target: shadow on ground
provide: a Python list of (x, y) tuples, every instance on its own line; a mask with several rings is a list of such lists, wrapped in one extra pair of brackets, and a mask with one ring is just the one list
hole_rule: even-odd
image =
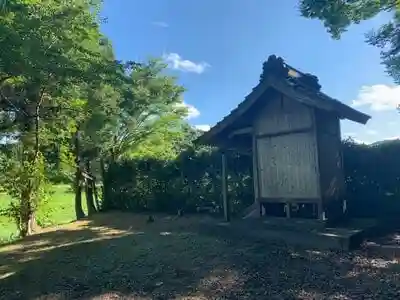
[(279, 241), (263, 241), (245, 238), (245, 232), (233, 232), (227, 234), (204, 224), (215, 222), (207, 219), (158, 217), (154, 223), (147, 224), (144, 216), (116, 213), (100, 215), (92, 220), (73, 223), (35, 235), (24, 241), (0, 248), (0, 299), (7, 299), (224, 299), (369, 299), (400, 299), (400, 270), (397, 262), (368, 258), (359, 253), (350, 254), (290, 247)]

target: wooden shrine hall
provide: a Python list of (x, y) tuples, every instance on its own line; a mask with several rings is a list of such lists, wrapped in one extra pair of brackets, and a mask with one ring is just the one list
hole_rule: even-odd
[[(340, 119), (348, 119), (365, 125), (370, 117), (322, 93), (316, 76), (303, 73), (285, 63), (283, 59), (272, 55), (263, 65), (263, 71), (258, 84), (246, 98), (227, 116), (199, 138), (199, 142), (220, 147), (224, 151), (243, 150), (253, 154), (253, 176), (255, 201), (252, 209), (262, 214), (272, 213), (276, 216), (289, 217), (305, 217), (325, 220), (336, 217), (343, 212), (345, 187), (341, 147)], [(222, 167), (224, 208), (226, 220), (229, 220), (229, 212), (226, 187), (226, 162), (223, 154)]]

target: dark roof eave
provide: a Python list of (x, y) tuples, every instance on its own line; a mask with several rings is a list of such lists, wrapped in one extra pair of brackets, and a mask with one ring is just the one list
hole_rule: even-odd
[(219, 142), (218, 144), (217, 139), (218, 133), (215, 134), (211, 132), (212, 128), (209, 131), (205, 132), (199, 137), (194, 141), (194, 144), (206, 145), (213, 146), (218, 146)]
[[(316, 103), (311, 103), (305, 99), (299, 99), (299, 97), (294, 97), (293, 91), (288, 93), (289, 86), (276, 81), (271, 78), (267, 78), (263, 83), (258, 84), (242, 103), (241, 103), (226, 116), (208, 131), (198, 138), (195, 143), (218, 145), (218, 137), (224, 130), (227, 127), (238, 117), (252, 105), (269, 86), (291, 98), (293, 98), (302, 103), (314, 106)], [(343, 103), (320, 92), (314, 96), (322, 100), (322, 106), (317, 105), (320, 109), (336, 111), (336, 112), (341, 119), (347, 119), (365, 125), (371, 117)]]
[(324, 95), (324, 97), (327, 97), (331, 99), (335, 105), (334, 104), (334, 109), (336, 110), (338, 114), (341, 119), (346, 119), (365, 125), (371, 117), (372, 116), (370, 116), (355, 109), (335, 99), (331, 98), (328, 96)]
[(289, 97), (294, 99), (304, 104), (312, 106), (323, 110), (334, 111), (338, 114), (340, 118), (350, 120), (359, 123), (366, 124), (371, 117), (327, 95), (322, 92), (316, 92), (313, 96), (321, 102), (313, 101), (312, 95), (307, 94), (297, 91), (291, 89), (290, 85), (284, 83), (270, 78), (270, 83), (272, 87)]
[(343, 119), (347, 119), (364, 125), (368, 122), (371, 117), (371, 116), (368, 115), (363, 113), (356, 110), (354, 110), (344, 113), (340, 113), (340, 118)]

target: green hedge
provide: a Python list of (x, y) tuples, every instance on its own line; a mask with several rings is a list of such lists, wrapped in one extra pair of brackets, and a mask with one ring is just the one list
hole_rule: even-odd
[[(109, 208), (134, 211), (150, 211), (175, 212), (179, 209), (183, 209), (188, 212), (196, 211), (196, 207), (209, 206), (220, 208), (222, 200), (221, 193), (221, 156), (218, 150), (205, 147), (184, 152), (176, 161), (161, 161), (153, 159), (124, 161), (118, 164), (109, 165), (106, 177), (106, 182), (110, 192), (105, 206)], [(349, 141), (343, 141), (343, 151), (347, 193), (348, 213), (350, 217), (395, 218), (400, 212), (400, 142), (395, 141), (371, 145), (362, 145)], [(239, 213), (253, 202), (253, 195), (252, 164), (251, 157), (230, 152), (228, 156), (228, 195), (232, 205), (232, 213)]]
[[(125, 161), (118, 164), (109, 165), (106, 177), (106, 186), (110, 191), (106, 200), (105, 207), (111, 209), (118, 209), (134, 211), (144, 211), (149, 210), (167, 212), (175, 212), (180, 209), (189, 212), (194, 212), (199, 207), (213, 207), (216, 212), (220, 211), (222, 199), (221, 192), (221, 155), (217, 150), (210, 148), (201, 148), (184, 152), (176, 161), (161, 161), (154, 159)], [(230, 153), (228, 157), (228, 191), (233, 213), (238, 213), (253, 202), (253, 187), (251, 175), (251, 157)]]
[(352, 217), (368, 217), (393, 218), (399, 215), (400, 211), (400, 141), (383, 142), (373, 145), (364, 145), (356, 144), (351, 141), (344, 141), (343, 146), (344, 164), (346, 179), (346, 198), (348, 202), (349, 215)]

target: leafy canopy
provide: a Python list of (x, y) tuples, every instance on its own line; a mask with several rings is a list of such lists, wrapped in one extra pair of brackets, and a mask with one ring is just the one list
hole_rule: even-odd
[(382, 61), (386, 67), (388, 74), (392, 76), (397, 83), (400, 83), (400, 0), (301, 0), (299, 7), (302, 15), (307, 18), (321, 20), (333, 38), (339, 39), (342, 34), (346, 32), (347, 28), (352, 24), (357, 24), (362, 21), (370, 19), (382, 12), (387, 12), (391, 13), (393, 17), (388, 23), (381, 26), (378, 30), (372, 31), (366, 34), (367, 42), (372, 45), (380, 48)]

